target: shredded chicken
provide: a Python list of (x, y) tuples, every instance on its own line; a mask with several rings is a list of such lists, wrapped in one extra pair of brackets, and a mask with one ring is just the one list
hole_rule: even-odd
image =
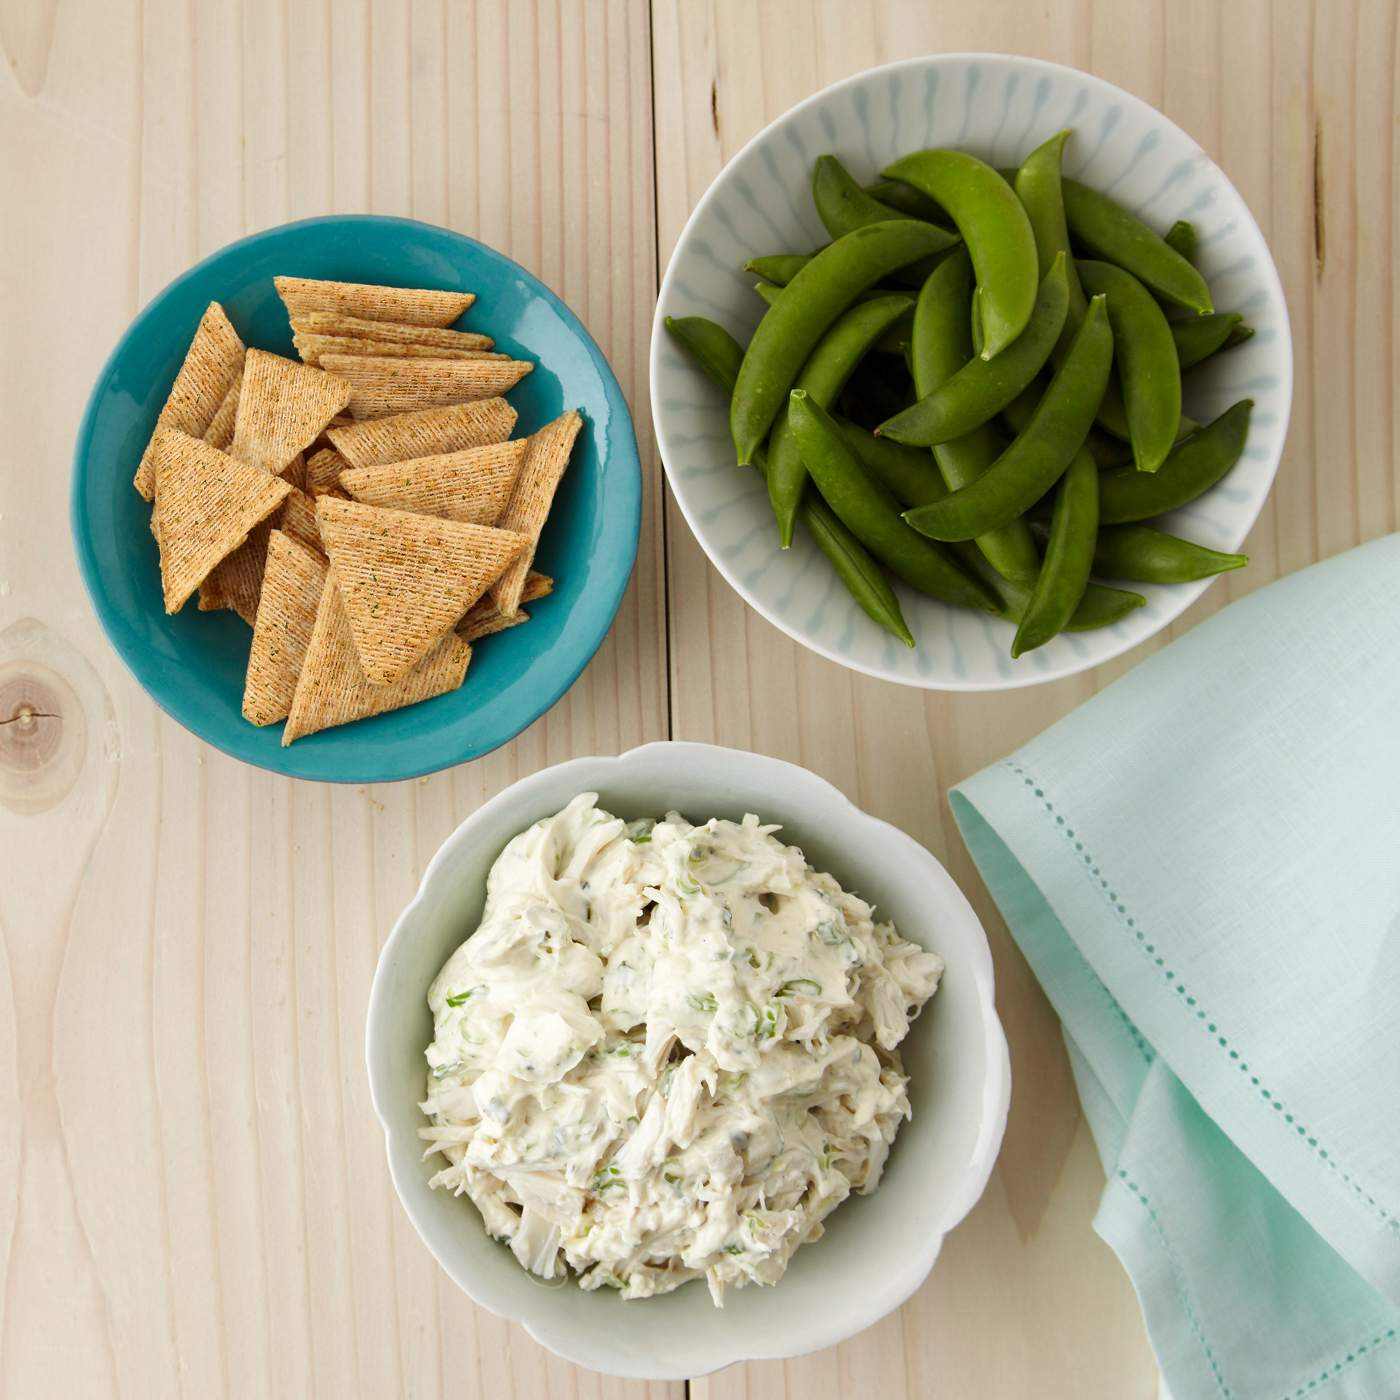
[(432, 1183), (472, 1198), (491, 1234), (506, 1241), (522, 1265), (546, 1279), (574, 1270), (582, 1287), (616, 1286), (626, 1298), (650, 1297), (703, 1275), (718, 1306), (727, 1286), (777, 1282), (797, 1247), (821, 1237), (823, 1218), (851, 1193), (875, 1190), (899, 1125), (911, 1113), (897, 1047), (943, 974), (943, 962), (872, 919), (872, 909), (750, 816), (693, 827), (679, 815), (628, 824), (599, 809), (587, 792), (511, 841), (491, 870), (482, 924), (451, 956), (428, 992), (435, 1023), (421, 1136), (447, 1161)]

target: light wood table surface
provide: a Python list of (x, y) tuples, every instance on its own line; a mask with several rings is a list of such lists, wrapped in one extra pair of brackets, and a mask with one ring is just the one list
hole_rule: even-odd
[[(708, 565), (663, 491), (647, 412), (646, 355), (657, 276), (691, 207), (726, 159), (760, 126), (823, 85), (874, 63), (930, 51), (1005, 50), (1044, 56), (1098, 73), (1157, 105), (1199, 139), (1236, 182), (1269, 236), (1289, 300), (1298, 366), (1292, 432), (1275, 490), (1249, 541), (1253, 567), (1215, 585), (1173, 634), (1269, 579), (1397, 527), (1397, 12), (1395, 0), (970, 0), (970, 4), (758, 0), (0, 0), (0, 884), (0, 1396), (52, 1396), (680, 1397), (686, 1387), (621, 1383), (568, 1366), (465, 1299), (436, 1268), (393, 1200), (361, 1064), (364, 1006), (378, 948), (440, 840), (487, 796), (547, 763), (669, 736), (740, 746), (803, 763), (934, 849), (972, 896), (992, 938), (1016, 1083), (998, 1172), (925, 1286), (899, 1314), (838, 1349), (794, 1362), (739, 1367), (689, 1386), (703, 1400), (948, 1396), (961, 1400), (1150, 1400), (1156, 1374), (1127, 1279), (1090, 1228), (1102, 1177), (1079, 1113), (1054, 1020), (980, 886), (949, 819), (945, 789), (1042, 729), (1150, 651), (1053, 686), (989, 697), (925, 694), (852, 675), (798, 648), (748, 610)], [(570, 695), (515, 742), (481, 761), (413, 783), (366, 789), (297, 784), (248, 769), (207, 748), (155, 710), (107, 646), (80, 587), (67, 530), (68, 459), (84, 397), (104, 357), (139, 305), (200, 256), (245, 233), (308, 214), (361, 210), (414, 216), (473, 234), (523, 262), (573, 305), (610, 357), (635, 412), (649, 484), (637, 572), (611, 636)]]

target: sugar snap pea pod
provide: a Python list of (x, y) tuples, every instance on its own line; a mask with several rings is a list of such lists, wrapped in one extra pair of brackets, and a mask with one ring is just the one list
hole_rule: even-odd
[(743, 349), (735, 338), (721, 326), (705, 317), (668, 317), (664, 318), (667, 331), (694, 360), (711, 381), (727, 394), (731, 393), (743, 355)]
[[(1125, 444), (1091, 428), (1086, 436), (1084, 444), (1100, 469), (1131, 463), (1131, 449)], [(1043, 378), (1039, 378), (1003, 410), (1003, 418), (1014, 434), (1022, 431), (1030, 420), (1044, 392), (1045, 384)]]
[(881, 425), (879, 434), (910, 445), (927, 446), (951, 441), (988, 422), (1032, 382), (1056, 345), (1066, 318), (1068, 299), (1065, 255), (1057, 254), (1041, 284), (1036, 306), (1025, 331), (1010, 347), (991, 361), (973, 358), (919, 400), (912, 407)]
[(998, 601), (982, 583), (966, 574), (949, 555), (907, 527), (887, 493), (869, 477), (833, 420), (805, 390), (795, 389), (790, 396), (789, 419), (805, 463), (816, 486), (838, 517), (887, 568), (908, 584), (943, 601), (985, 611), (997, 611)]
[(821, 498), (812, 493), (799, 506), (799, 520), (832, 566), (853, 599), (874, 622), (911, 648), (916, 646), (896, 594), (878, 563)]
[(1034, 307), (1040, 282), (1036, 246), (1029, 219), (1014, 192), (991, 166), (964, 152), (931, 149), (905, 156), (882, 172), (885, 177), (901, 180), (928, 195), (948, 211), (968, 248), (981, 292), (981, 312), (984, 340), (981, 357), (989, 360), (1004, 351), (1025, 328)]
[(1106, 295), (1109, 320), (1114, 339), (1114, 354), (1125, 407), (1129, 437), (1138, 469), (1147, 472), (1157, 471), (1176, 439), (1181, 417), (1181, 383), (1180, 368), (1170, 326), (1156, 300), (1134, 276), (1108, 263), (1081, 259), (1078, 270), (1087, 293)]
[(1093, 572), (1109, 578), (1155, 584), (1176, 584), (1189, 582), (1246, 566), (1249, 561), (1245, 554), (1218, 552), (1142, 524), (1128, 523), (1100, 528), (1094, 551)]
[(1239, 313), (1229, 312), (1187, 317), (1169, 322), (1170, 331), (1174, 341), (1180, 370), (1184, 371), (1210, 357), (1225, 346), (1231, 334), (1243, 319)]
[(882, 203), (898, 210), (906, 217), (919, 218), (946, 225), (951, 222), (945, 210), (933, 200), (917, 190), (896, 180), (881, 180), (864, 187), (866, 193)]
[(1100, 496), (1100, 519), (1105, 525), (1141, 521), (1171, 511), (1199, 497), (1221, 480), (1239, 460), (1247, 438), (1252, 399), (1237, 402), (1209, 424), (1175, 447), (1157, 474), (1139, 473), (1131, 465), (1102, 472)]
[(810, 262), (813, 254), (782, 253), (752, 258), (744, 264), (744, 270), (780, 287), (786, 286), (798, 272)]
[(946, 497), (948, 490), (929, 453), (878, 437), (849, 419), (835, 418), (842, 434), (869, 474), (907, 509)]
[(969, 326), (973, 356), (980, 359), (984, 345), (984, 338), (980, 305), (980, 288), (974, 288), (972, 296), (969, 318)]
[[(896, 596), (878, 563), (815, 493), (807, 493), (799, 509), (799, 519), (855, 600), (872, 620), (910, 647), (915, 646)], [(705, 374), (726, 393), (732, 392), (744, 351), (735, 339), (722, 327), (704, 317), (665, 318), (666, 329), (695, 360)], [(766, 457), (761, 448), (756, 454), (754, 465), (766, 475)]]
[(1071, 253), (1062, 192), (1062, 149), (1071, 132), (1062, 130), (1030, 153), (1015, 174), (1013, 186), (1026, 212), (1034, 235), (1042, 280), (1047, 275), (1056, 257), (1063, 254), (1065, 258), (1068, 299), (1067, 315), (1061, 337), (1066, 349), (1087, 308), (1087, 302)]
[[(972, 287), (972, 267), (967, 251), (959, 249), (928, 278), (916, 304), (910, 356), (916, 394), (932, 394), (969, 364)], [(934, 447), (934, 460), (951, 491), (972, 483), (999, 457), (1006, 444), (988, 424), (984, 424)], [(1024, 523), (1015, 520), (977, 537), (977, 546), (1000, 575), (1025, 581), (1034, 580), (1040, 564), (1035, 545)], [(980, 368), (1000, 363), (1001, 356), (996, 362), (974, 361)]]
[(1197, 234), (1194, 226), (1189, 220), (1176, 220), (1163, 238), (1165, 243), (1190, 263), (1195, 263), (1198, 246)]
[[(1145, 605), (1146, 599), (1140, 594), (1106, 586), (1090, 581), (1082, 599), (1064, 630), (1068, 632), (1086, 632), (1113, 624), (1134, 610)], [(1019, 625), (1032, 594), (1032, 586), (1007, 580), (996, 574), (978, 550), (971, 543), (957, 543), (949, 547), (959, 560), (1001, 598), (1003, 606), (999, 615), (1008, 622)]]
[[(907, 298), (911, 309), (913, 304), (913, 292), (901, 287), (875, 287), (860, 293), (855, 299), (855, 303), (861, 303), (889, 296), (900, 296)], [(755, 282), (753, 289), (769, 306), (775, 305), (786, 290), (784, 286), (768, 281)]]
[(922, 533), (939, 540), (971, 539), (1016, 520), (1058, 481), (1083, 444), (1105, 385), (1113, 351), (1113, 340), (1102, 296), (1092, 298), (1084, 319), (1065, 358), (1023, 431), (982, 475), (943, 500), (906, 513), (906, 520)]
[(945, 235), (930, 224), (913, 220), (895, 220), (868, 226), (841, 237), (820, 252), (796, 274), (777, 303), (768, 310), (756, 330), (744, 355), (731, 403), (730, 423), (739, 463), (747, 465), (785, 404), (796, 375), (824, 332), (860, 294), (890, 272), (938, 249)]
[[(860, 361), (888, 327), (912, 309), (912, 299), (900, 294), (855, 304), (826, 332), (797, 376), (795, 387), (806, 390), (824, 409), (833, 402)], [(785, 412), (776, 419), (768, 446), (768, 493), (778, 522), (781, 549), (790, 548), (798, 508), (806, 482), (806, 472)]]
[[(823, 224), (834, 238), (875, 223), (908, 218), (908, 214), (884, 204), (870, 195), (854, 180), (835, 156), (828, 154), (818, 157), (813, 168), (813, 198), (816, 211)], [(934, 259), (924, 258), (892, 274), (896, 280), (919, 288), (934, 265)], [(942, 237), (941, 248), (949, 248), (959, 242), (959, 234), (937, 223), (936, 227)]]
[(1242, 322), (1231, 329), (1224, 346), (1225, 349), (1233, 348), (1253, 337), (1256, 333), (1254, 328)]
[[(879, 296), (899, 295), (906, 299), (909, 314), (896, 319), (870, 347), (886, 354), (902, 354), (909, 337), (909, 325), (912, 315), (913, 299), (902, 292), (872, 292), (863, 293), (857, 303), (874, 300)], [(783, 287), (767, 282), (759, 282), (754, 285), (754, 290), (770, 307), (776, 303), (784, 291)]]
[(1128, 271), (1152, 291), (1175, 304), (1202, 314), (1213, 311), (1209, 290), (1202, 275), (1158, 234), (1113, 199), (1067, 177), (1062, 183), (1067, 224), (1074, 242), (1100, 258)]
[[(1126, 444), (1130, 442), (1130, 427), (1121, 385), (1116, 372), (1111, 372), (1096, 417), (1096, 423), (1108, 434)], [(1183, 413), (1179, 419), (1174, 441), (1180, 442), (1198, 430), (1200, 425), (1192, 416)]]
[[(836, 156), (827, 154), (818, 157), (813, 166), (813, 201), (819, 218), (834, 239), (856, 229), (875, 223), (914, 217), (924, 219), (924, 215), (914, 215), (885, 203), (870, 194), (855, 181)], [(940, 247), (949, 248), (959, 241), (958, 234), (938, 224), (942, 239)]]
[(912, 298), (909, 311), (895, 320), (891, 324), (872, 345), (873, 350), (885, 355), (904, 356), (907, 350), (912, 322)]
[(1091, 456), (1081, 448), (1058, 485), (1043, 565), (1010, 649), (1013, 658), (1043, 645), (1064, 630), (1082, 600), (1088, 584), (1098, 526), (1099, 474)]

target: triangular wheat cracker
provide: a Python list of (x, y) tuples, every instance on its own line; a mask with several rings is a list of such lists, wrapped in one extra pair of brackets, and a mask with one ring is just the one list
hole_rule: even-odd
[[(469, 642), (530, 620), (522, 608), (512, 615), (502, 614), (489, 597), (483, 597), (468, 610), (455, 626), (456, 634)], [(532, 569), (527, 576), (522, 602), (529, 602), (548, 595), (553, 590), (553, 579)]]
[(293, 487), (279, 510), (251, 531), (247, 540), (218, 564), (200, 584), (198, 605), (200, 612), (230, 608), (252, 627), (262, 587), (269, 532), (275, 528), (292, 535), (311, 548), (320, 550), (319, 534), (316, 528), (314, 501), (300, 488), (305, 480), (305, 460), (299, 453), (291, 465), (280, 476)]
[(346, 612), (333, 568), (327, 577), (282, 738), (283, 745), (322, 729), (400, 708), (449, 692), (462, 684), (471, 655), (471, 647), (450, 631), (398, 680), (388, 685), (373, 684), (364, 677)]
[(234, 424), (243, 375), (242, 363), (240, 362), (236, 376), (225, 395), (207, 429), (202, 435), (204, 441), (221, 450), (227, 450), (232, 441)]
[(527, 443), (521, 440), (365, 468), (348, 468), (340, 474), (340, 483), (353, 498), (364, 503), (432, 515), (473, 524), (493, 525), (504, 510), (522, 463)]
[(525, 537), (499, 530), (322, 496), (317, 502), (318, 524), (328, 554), (335, 568), (349, 623), (364, 674), (372, 683), (387, 684), (400, 677), (442, 637), (528, 543)]
[(334, 416), (346, 407), (351, 391), (351, 385), (320, 370), (253, 348), (247, 354), (242, 386), (240, 391), (230, 455), (275, 474), (284, 470), (301, 450), (309, 446)]
[(315, 502), (305, 491), (294, 489), (288, 496), (277, 518), (277, 528), (307, 547), (320, 553), (324, 553), (317, 524)]
[[(169, 427), (199, 438), (208, 430), (230, 388), (243, 366), (244, 346), (219, 303), (212, 301), (202, 317), (191, 344), (156, 423), (156, 431)], [(135, 488), (149, 501), (154, 497), (154, 471), (151, 459), (155, 433), (145, 449), (134, 479)]]
[(329, 567), (323, 556), (303, 546), (282, 530), (272, 530), (268, 539), (265, 568), (246, 676), (242, 712), (249, 721), (259, 726), (273, 723), (287, 717), (309, 644)]
[(312, 312), (330, 312), (375, 321), (386, 321), (447, 328), (475, 302), (475, 294), (424, 289), (398, 288), (375, 285), (279, 276), (274, 278), (274, 284), (293, 322)]
[(273, 521), (278, 512), (255, 526), (244, 543), (219, 562), (198, 586), (198, 610), (203, 611), (230, 609), (251, 626), (255, 617), (262, 586), (269, 534), (273, 528)]
[(531, 542), (491, 589), (491, 597), (501, 612), (509, 616), (518, 609), (537, 543), (582, 424), (581, 415), (575, 410), (569, 410), (531, 436), (527, 453), (509, 503), (498, 521), (499, 527), (526, 535)]
[(287, 483), (179, 431), (160, 428), (153, 441), (153, 458), (160, 509), (161, 572), (166, 612), (175, 613), (218, 562), (238, 548), (256, 526), (276, 509), (291, 489)]
[(405, 323), (373, 320), (332, 312), (307, 312), (293, 319), (292, 326), (294, 335), (326, 335), (447, 349), (474, 350), (491, 350), (494, 345), (492, 337), (482, 334)]
[(307, 458), (306, 489), (313, 498), (335, 490), (340, 486), (340, 476), (349, 464), (334, 447), (320, 449)]
[(321, 358), (322, 369), (349, 382), (353, 387), (348, 410), (358, 420), (372, 419), (419, 409), (478, 400), (503, 394), (533, 369), (533, 362), (509, 359), (429, 359), (327, 354)]
[(345, 427), (330, 427), (327, 435), (349, 465), (358, 468), (448, 453), (507, 440), (517, 420), (517, 412), (504, 398), (494, 397), (474, 402), (409, 412)]
[(476, 642), (483, 638), (509, 629), (529, 621), (529, 614), (522, 608), (510, 616), (500, 613), (488, 599), (483, 599), (465, 614), (453, 631), (465, 642)]
[(445, 347), (347, 336), (319, 334), (307, 331), (299, 331), (294, 334), (294, 345), (305, 364), (318, 365), (323, 355), (330, 354), (410, 358), (511, 360), (510, 355), (478, 347)]

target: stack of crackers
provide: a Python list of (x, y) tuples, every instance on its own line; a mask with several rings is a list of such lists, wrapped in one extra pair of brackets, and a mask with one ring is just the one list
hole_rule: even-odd
[(218, 302), (206, 310), (136, 473), (134, 487), (151, 502), (166, 611), (174, 614), (198, 591), (200, 610), (232, 609), (253, 628), (242, 709), (257, 726), (285, 720), (282, 744), (319, 730), (433, 698), (463, 684), (475, 640), (529, 620), (521, 604), (548, 595), (553, 581), (532, 569), (535, 548), (582, 422), (572, 409), (528, 438), (511, 440), (518, 414), (502, 396), (534, 366), (495, 351), (489, 336), (449, 329), (475, 300), (473, 294), (279, 277), (274, 280), (289, 314), (301, 363), (243, 344)]

